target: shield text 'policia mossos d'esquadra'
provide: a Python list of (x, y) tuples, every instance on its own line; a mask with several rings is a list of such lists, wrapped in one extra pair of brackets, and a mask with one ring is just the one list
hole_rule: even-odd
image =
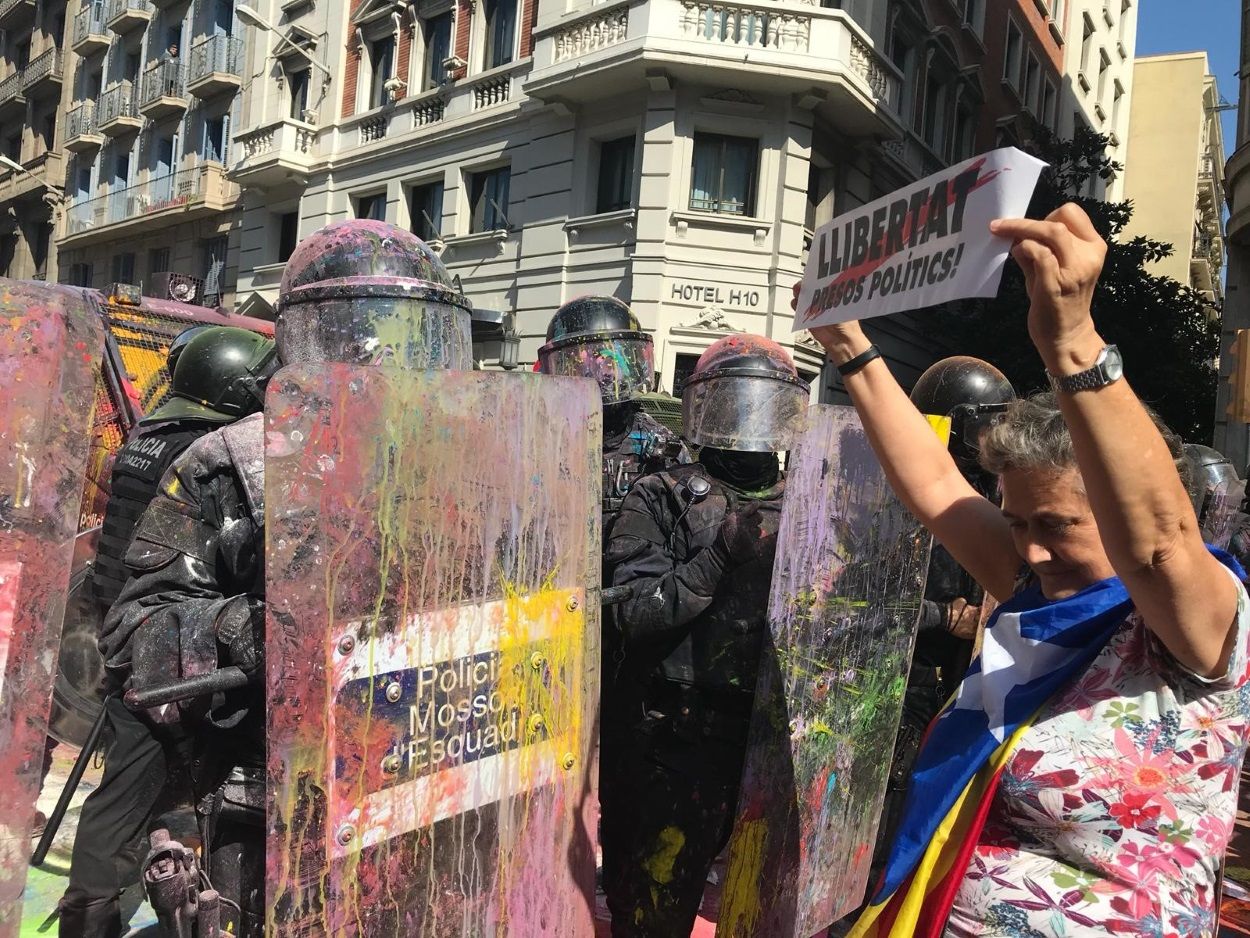
[(324, 364), (287, 367), (274, 378), (268, 391), (265, 459), (268, 619), (266, 641), (270, 818), (267, 853), (267, 930), (275, 934), (446, 935), (462, 936), (591, 934), (594, 862), (592, 744), (598, 695), (600, 404), (591, 381), (476, 372), (420, 372)]

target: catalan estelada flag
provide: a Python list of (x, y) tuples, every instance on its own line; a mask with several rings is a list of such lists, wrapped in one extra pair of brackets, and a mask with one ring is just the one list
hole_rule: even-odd
[[(1061, 601), (1047, 601), (1034, 584), (997, 608), (986, 629), (981, 655), (973, 662), (958, 691), (935, 720), (918, 755), (902, 817), (880, 883), (871, 902), (850, 933), (851, 938), (936, 938), (940, 935), (987, 818), (1002, 772), (1017, 744), (1047, 700), (1094, 661), (1133, 607), (1120, 578), (1109, 578)], [(1246, 575), (1235, 559), (1213, 547), (1211, 552), (1243, 580)]]

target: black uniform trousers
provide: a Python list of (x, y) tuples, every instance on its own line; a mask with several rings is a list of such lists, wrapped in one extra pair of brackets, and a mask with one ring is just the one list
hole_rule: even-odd
[(68, 888), (61, 902), (60, 938), (113, 938), (122, 934), (120, 893), (139, 879), (139, 867), (148, 849), (147, 830), (159, 807), (167, 776), (166, 747), (155, 737), (151, 728), (127, 709), (120, 699), (113, 697), (107, 700), (108, 722), (106, 728), (105, 771), (99, 787), (90, 793), (83, 804), (74, 844)]
[(607, 728), (618, 738), (606, 740), (601, 752), (601, 776), (603, 884), (612, 918), (613, 938), (671, 938), (689, 935), (698, 912), (708, 876), (715, 859), (728, 842), (734, 822), (745, 751), (745, 730), (738, 739), (713, 738), (698, 729), (689, 732), (666, 718), (650, 718), (628, 730), (618, 724)]

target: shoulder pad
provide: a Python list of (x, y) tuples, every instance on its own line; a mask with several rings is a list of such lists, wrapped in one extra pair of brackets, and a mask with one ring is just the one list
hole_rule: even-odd
[(254, 523), (263, 527), (264, 515), (264, 413), (256, 413), (224, 427), (214, 435), (220, 435), (243, 487)]
[(212, 474), (230, 462), (230, 458), (224, 442), (216, 431), (205, 434), (196, 440), (179, 456), (174, 465), (186, 473), (198, 478)]

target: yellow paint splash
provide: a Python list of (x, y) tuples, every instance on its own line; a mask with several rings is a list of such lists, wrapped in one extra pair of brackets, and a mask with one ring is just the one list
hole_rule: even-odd
[(767, 819), (759, 818), (740, 823), (736, 836), (732, 839), (727, 867), (728, 874), (722, 895), (718, 932), (732, 936), (754, 934), (760, 913), (760, 888), (764, 872), (763, 868), (768, 836)]
[(686, 842), (684, 834), (679, 828), (670, 825), (659, 832), (659, 849), (643, 863), (647, 872), (658, 884), (669, 884), (673, 878), (673, 868), (677, 857)]

